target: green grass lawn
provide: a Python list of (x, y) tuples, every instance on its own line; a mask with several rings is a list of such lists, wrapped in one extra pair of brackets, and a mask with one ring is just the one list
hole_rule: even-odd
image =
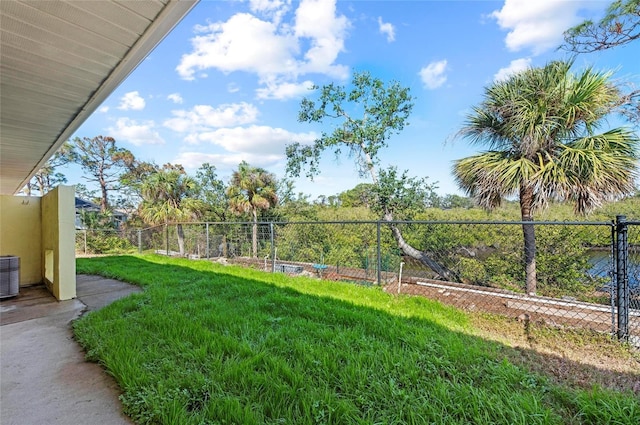
[(141, 285), (145, 290), (73, 322), (76, 337), (86, 350), (88, 359), (102, 363), (120, 384), (125, 412), (139, 424), (538, 424), (640, 424), (640, 401), (631, 394), (594, 388), (587, 390), (565, 387), (509, 363), (503, 354), (504, 346), (470, 335), (467, 314), (421, 298), (390, 295), (377, 288), (262, 272), (207, 262), (172, 259), (156, 256), (120, 256), (77, 260), (78, 273), (99, 274)]

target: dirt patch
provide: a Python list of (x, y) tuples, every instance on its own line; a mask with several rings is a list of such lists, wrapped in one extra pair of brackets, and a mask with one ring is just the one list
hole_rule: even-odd
[(472, 314), (471, 319), (478, 336), (501, 343), (506, 348), (501, 352), (510, 362), (546, 376), (556, 382), (573, 387), (588, 389), (596, 385), (613, 390), (633, 392), (640, 397), (640, 350), (620, 343), (606, 334), (584, 329), (560, 329), (541, 324), (487, 314)]
[[(508, 291), (498, 291), (474, 287), (468, 289), (466, 285), (454, 284), (424, 286), (413, 283), (403, 284), (400, 293), (425, 297), (475, 313), (470, 315), (477, 336), (501, 343), (503, 348), (497, 355), (502, 355), (512, 363), (548, 377), (555, 382), (574, 387), (589, 389), (595, 385), (619, 391), (631, 391), (640, 397), (640, 349), (623, 344), (611, 337), (611, 318), (610, 313), (584, 303), (558, 301), (549, 305), (537, 304), (534, 298), (522, 300)], [(392, 293), (397, 293), (397, 283), (385, 288)], [(465, 293), (472, 289), (473, 294)]]
[[(610, 306), (600, 304), (581, 302), (571, 298), (554, 298), (538, 296), (531, 296), (502, 289), (423, 279), (411, 279), (407, 283), (404, 279), (399, 293), (424, 296), (464, 310), (498, 314), (508, 317), (525, 319), (525, 317), (532, 322), (545, 324), (556, 327), (566, 327), (595, 330), (601, 332), (612, 332), (612, 314)], [(629, 325), (631, 329), (640, 329), (640, 315), (635, 313), (631, 315)], [(397, 283), (387, 286), (386, 291), (393, 293), (398, 293)]]

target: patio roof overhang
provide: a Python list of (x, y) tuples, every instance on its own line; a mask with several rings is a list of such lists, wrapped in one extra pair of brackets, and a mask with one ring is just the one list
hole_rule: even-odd
[(0, 5), (0, 194), (17, 194), (43, 165), (129, 74), (195, 5), (199, 0), (151, 0), (89, 1), (67, 0), (44, 1), (30, 0), (1, 0)]

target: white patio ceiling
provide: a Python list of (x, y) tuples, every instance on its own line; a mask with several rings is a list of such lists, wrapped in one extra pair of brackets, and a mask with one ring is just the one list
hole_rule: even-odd
[(34, 174), (187, 13), (199, 0), (87, 0), (57, 0), (53, 1), (31, 0), (0, 0), (0, 194), (13, 194), (19, 192)]

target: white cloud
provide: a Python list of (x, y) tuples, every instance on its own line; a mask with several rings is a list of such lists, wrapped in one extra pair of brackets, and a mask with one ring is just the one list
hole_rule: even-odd
[(249, 0), (251, 12), (271, 13), (280, 10), (287, 7), (290, 3), (290, 1), (276, 0)]
[(313, 82), (308, 80), (301, 83), (289, 83), (267, 82), (266, 87), (257, 89), (256, 94), (259, 99), (276, 99), (281, 100), (299, 97), (309, 94), (310, 90), (313, 85)]
[(446, 82), (447, 78), (445, 72), (447, 69), (447, 60), (440, 60), (442, 61), (432, 62), (428, 65), (420, 70), (419, 74), (425, 87), (429, 89), (435, 89), (441, 86)]
[(254, 166), (265, 168), (269, 168), (283, 160), (283, 155), (260, 155), (249, 153), (221, 154), (217, 154), (198, 152), (182, 152), (171, 162), (182, 165), (187, 169), (195, 170), (205, 163), (215, 164), (219, 171), (225, 168), (229, 171), (236, 168), (243, 160)]
[(168, 94), (167, 99), (172, 101), (177, 104), (181, 104), (183, 103), (183, 99), (181, 95), (178, 93), (173, 93), (169, 95)]
[(223, 127), (247, 124), (255, 122), (259, 113), (257, 108), (253, 105), (245, 102), (230, 104), (223, 104), (216, 108), (209, 105), (196, 105), (190, 110), (179, 110), (171, 111), (174, 117), (166, 120), (163, 124), (166, 127), (178, 132), (193, 132)]
[(235, 167), (244, 160), (253, 165), (267, 168), (275, 165), (285, 160), (285, 146), (294, 142), (299, 142), (303, 144), (311, 144), (318, 136), (315, 132), (303, 133), (294, 133), (281, 128), (276, 128), (265, 126), (250, 126), (248, 127), (224, 128), (207, 132), (193, 133), (187, 136), (186, 141), (191, 144), (207, 143), (222, 149), (223, 153), (216, 153), (206, 152), (201, 149), (197, 152), (182, 152), (174, 162), (179, 163), (188, 168), (198, 168), (203, 162), (209, 162), (218, 166), (227, 165), (230, 169)]
[(193, 52), (182, 56), (181, 62), (176, 69), (183, 79), (193, 80), (195, 71), (215, 68), (225, 73), (236, 71), (243, 71), (255, 73), (260, 76), (283, 73), (291, 73), (295, 71), (296, 64), (293, 58), (294, 54), (298, 49), (297, 40), (291, 35), (279, 34), (276, 27), (273, 23), (261, 20), (252, 15), (245, 13), (240, 13), (231, 17), (227, 22), (211, 24), (200, 28), (203, 34), (192, 38)]
[(117, 109), (124, 110), (140, 110), (144, 109), (145, 105), (145, 100), (140, 96), (138, 91), (127, 92), (121, 99), (121, 102)]
[[(238, 13), (225, 22), (218, 22), (195, 28), (200, 33), (191, 39), (192, 51), (184, 55), (176, 69), (181, 78), (192, 80), (208, 69), (216, 69), (224, 73), (243, 71), (257, 75), (262, 86), (267, 86), (275, 81), (279, 84), (298, 84), (297, 77), (310, 73), (320, 73), (339, 79), (346, 79), (350, 73), (348, 67), (336, 63), (338, 56), (344, 49), (344, 43), (350, 23), (344, 15), (337, 15), (335, 0), (302, 0), (298, 5), (293, 18), (288, 22), (281, 22), (282, 14), (275, 17), (276, 12), (288, 12), (290, 2), (268, 1), (253, 1), (250, 5), (253, 12), (261, 12), (269, 16), (263, 19), (248, 13)], [(261, 92), (263, 97), (267, 93), (275, 91), (263, 87)]]
[(240, 91), (240, 86), (239, 88), (238, 84), (232, 82), (227, 85), (227, 91), (230, 93), (235, 93)]
[(98, 111), (101, 113), (107, 113), (109, 110), (110, 109), (109, 106), (104, 106), (100, 107)]
[(155, 125), (154, 121), (137, 121), (125, 117), (117, 120), (115, 126), (108, 129), (111, 136), (112, 136), (117, 140), (122, 140), (130, 143), (136, 146), (147, 145), (152, 145), (165, 144), (164, 140), (155, 129)]
[(221, 147), (229, 152), (240, 153), (284, 155), (285, 146), (294, 142), (299, 142), (303, 144), (310, 144), (318, 137), (314, 132), (304, 133), (293, 133), (281, 128), (277, 128), (266, 126), (259, 126), (253, 125), (248, 127), (222, 128), (211, 131), (207, 131), (189, 134), (185, 139), (187, 143), (192, 144), (209, 143)]
[(531, 58), (522, 58), (511, 61), (508, 67), (502, 68), (494, 75), (494, 81), (500, 81), (508, 79), (512, 75), (522, 71), (529, 68), (531, 64)]
[(582, 21), (577, 14), (578, 10), (584, 7), (585, 2), (581, 1), (551, 0), (505, 0), (502, 9), (494, 11), (490, 16), (496, 19), (501, 28), (509, 31), (505, 40), (507, 48), (512, 51), (519, 51), (523, 49), (530, 49), (535, 56), (556, 47), (562, 42), (564, 31)]
[(301, 66), (302, 73), (311, 72), (323, 73), (333, 77), (344, 79), (349, 75), (347, 66), (333, 64), (340, 52), (344, 50), (344, 42), (350, 22), (344, 15), (336, 16), (336, 0), (303, 0), (296, 11), (295, 26), (295, 33), (298, 38), (309, 38), (311, 46), (304, 56), (306, 60)]
[(272, 18), (274, 23), (279, 24), (282, 18), (288, 11), (291, 4), (291, 0), (250, 0), (250, 9), (252, 12), (262, 14), (268, 17)]
[(378, 17), (378, 20), (379, 30), (381, 34), (386, 34), (388, 43), (389, 42), (393, 42), (395, 39), (395, 30), (394, 26), (390, 23), (385, 23), (383, 22), (381, 17)]

